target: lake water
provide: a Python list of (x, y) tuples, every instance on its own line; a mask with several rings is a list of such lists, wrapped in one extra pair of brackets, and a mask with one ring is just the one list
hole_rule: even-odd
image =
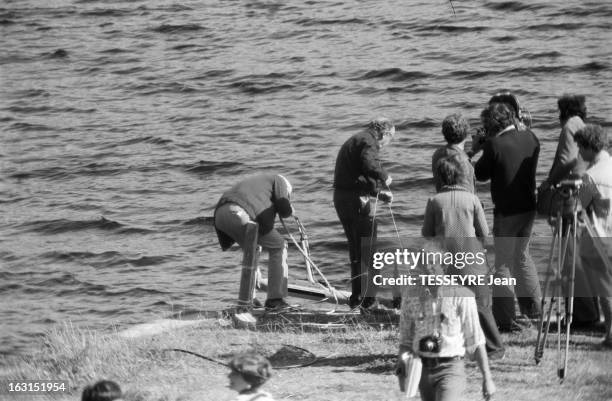
[[(0, 151), (0, 354), (21, 354), (34, 347), (40, 334), (55, 324), (67, 321), (96, 329), (121, 327), (167, 315), (184, 315), (227, 307), (236, 301), (241, 252), (221, 253), (212, 226), (212, 212), (219, 195), (240, 178), (262, 170), (285, 174), (295, 186), (295, 209), (309, 232), (313, 257), (335, 285), (346, 289), (348, 272), (345, 240), (332, 203), (332, 175), (336, 153), (341, 143), (374, 116), (383, 115), (396, 121), (398, 132), (394, 144), (383, 153), (384, 163), (394, 179), (394, 213), (401, 235), (418, 235), (427, 198), (433, 193), (429, 165), (432, 151), (443, 142), (439, 127), (445, 115), (462, 111), (474, 126), (489, 97), (500, 88), (512, 88), (533, 117), (533, 129), (542, 144), (539, 181), (550, 168), (559, 130), (555, 98), (567, 91), (588, 95), (589, 121), (612, 126), (612, 35), (612, 3), (608, 1), (453, 1), (431, 1), (371, 0), (199, 1), (5, 0), (0, 7), (0, 125), (2, 136)], [(381, 209), (380, 236), (394, 234), (388, 209)], [(291, 277), (304, 278), (301, 260), (293, 248)], [(491, 203), (486, 184), (478, 189), (491, 220)], [(534, 234), (549, 235), (549, 227), (540, 220)]]

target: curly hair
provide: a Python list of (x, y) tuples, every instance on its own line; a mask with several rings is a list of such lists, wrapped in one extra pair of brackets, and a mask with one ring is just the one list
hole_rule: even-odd
[(122, 398), (122, 392), (120, 386), (116, 382), (108, 380), (100, 380), (94, 384), (86, 386), (83, 391), (81, 401), (111, 401), (118, 400)]
[(454, 144), (461, 143), (465, 139), (470, 128), (468, 121), (460, 114), (456, 113), (448, 116), (443, 120), (442, 125), (442, 133), (446, 141), (450, 144)]
[(584, 148), (594, 150), (592, 151), (598, 152), (608, 147), (608, 141), (607, 134), (601, 126), (593, 124), (587, 124), (586, 126), (575, 133), (574, 138), (578, 145)]
[(268, 380), (272, 372), (272, 367), (269, 361), (261, 355), (250, 352), (249, 353), (237, 354), (230, 362), (229, 367), (234, 371), (242, 375), (243, 378), (255, 389), (259, 387)]
[(488, 135), (493, 135), (507, 127), (515, 123), (515, 117), (511, 107), (504, 103), (499, 103), (495, 102), (490, 104), (481, 112), (481, 120)]
[(559, 98), (557, 102), (560, 114), (560, 120), (566, 120), (574, 116), (579, 116), (583, 120), (585, 120), (587, 116), (587, 108), (585, 102), (585, 96), (583, 95), (564, 94)]

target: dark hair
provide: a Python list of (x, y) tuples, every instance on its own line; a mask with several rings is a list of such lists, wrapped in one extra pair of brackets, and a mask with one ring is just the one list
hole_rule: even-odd
[(607, 147), (608, 145), (608, 139), (606, 133), (601, 126), (593, 124), (587, 124), (586, 126), (578, 131), (574, 135), (574, 139), (578, 145), (584, 148), (594, 150), (592, 151), (598, 152)]
[(514, 114), (515, 118), (520, 119), (520, 105), (516, 96), (507, 90), (503, 90), (493, 95), (489, 101), (489, 104), (496, 103), (503, 103), (511, 107)]
[(585, 120), (587, 116), (587, 108), (585, 102), (585, 96), (583, 95), (564, 94), (559, 98), (557, 102), (560, 114), (560, 119), (565, 120), (570, 118), (574, 116), (579, 116), (583, 120)]
[(246, 382), (252, 385), (252, 389), (256, 389), (264, 383), (271, 375), (272, 368), (270, 362), (264, 357), (255, 353), (243, 353), (235, 356), (231, 361), (229, 367), (234, 371), (242, 375)]
[(94, 384), (86, 386), (83, 391), (81, 401), (112, 401), (120, 399), (122, 397), (122, 393), (121, 389), (118, 384), (113, 381), (107, 380), (101, 380)]
[(468, 121), (460, 114), (456, 113), (448, 116), (443, 120), (442, 125), (442, 133), (444, 137), (449, 144), (454, 144), (461, 143), (465, 139), (470, 128)]
[(457, 159), (454, 155), (440, 159), (436, 164), (436, 172), (443, 186), (450, 186), (455, 185), (459, 182), (460, 174), (460, 167)]
[(514, 113), (506, 103), (499, 103), (495, 102), (490, 104), (481, 112), (481, 120), (488, 135), (493, 135), (507, 127), (515, 123)]

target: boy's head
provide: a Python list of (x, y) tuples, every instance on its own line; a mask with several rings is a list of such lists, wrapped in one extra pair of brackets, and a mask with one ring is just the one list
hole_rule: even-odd
[(449, 145), (456, 144), (463, 142), (466, 138), (470, 127), (468, 121), (460, 114), (451, 114), (444, 119), (442, 123), (442, 134)]
[(231, 371), (229, 376), (230, 380), (230, 387), (239, 392), (249, 389), (253, 390), (256, 389), (266, 382), (271, 375), (272, 368), (270, 362), (264, 357), (255, 353), (243, 353), (235, 356), (231, 361), (229, 365)]
[(121, 400), (122, 396), (122, 392), (120, 386), (113, 381), (107, 380), (101, 380), (92, 385), (86, 386), (83, 391), (81, 401), (117, 401)]

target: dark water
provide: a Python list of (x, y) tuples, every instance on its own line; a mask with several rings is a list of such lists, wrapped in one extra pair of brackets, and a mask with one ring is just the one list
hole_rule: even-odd
[[(352, 0), (324, 1), (132, 1), (60, 0), (51, 2), (6, 0), (0, 6), (0, 126), (2, 130), (0, 198), (0, 353), (23, 354), (46, 328), (66, 320), (100, 329), (116, 324), (121, 326), (165, 315), (224, 308), (233, 302), (237, 293), (240, 253), (220, 253), (211, 224), (212, 208), (222, 191), (244, 175), (271, 170), (288, 175), (296, 189), (296, 210), (309, 231), (314, 258), (338, 287), (347, 279), (344, 240), (331, 201), (331, 184), (335, 153), (342, 142), (376, 114), (394, 118), (399, 131), (393, 147), (384, 152), (385, 163), (394, 178), (396, 201), (392, 207), (402, 235), (417, 235), (427, 197), (432, 191), (428, 164), (434, 148), (442, 143), (439, 127), (443, 116), (461, 110), (474, 124), (488, 97), (500, 88), (513, 88), (533, 116), (533, 129), (542, 141), (540, 179), (549, 168), (558, 130), (555, 98), (566, 91), (587, 94), (590, 120), (611, 127), (612, 37), (610, 26), (612, 4), (608, 1), (454, 1), (455, 16), (448, 1)], [(394, 234), (388, 209), (381, 210), (381, 236)], [(294, 251), (292, 277), (304, 277)], [(491, 206), (486, 185), (479, 188), (484, 204)], [(535, 234), (547, 235), (550, 229), (540, 221)]]

